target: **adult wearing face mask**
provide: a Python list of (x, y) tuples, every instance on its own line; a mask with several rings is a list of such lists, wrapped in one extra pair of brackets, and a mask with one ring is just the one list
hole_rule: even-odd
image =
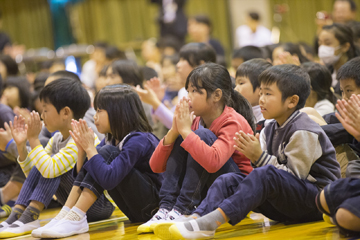
[(340, 94), (340, 90), (339, 83), (336, 78), (336, 75), (339, 68), (349, 60), (355, 57), (359, 56), (359, 51), (354, 44), (353, 35), (352, 30), (348, 26), (341, 24), (335, 23), (332, 25), (328, 25), (323, 27), (319, 35), (318, 42), (319, 46), (318, 51), (318, 55), (321, 61), (329, 68), (332, 73), (332, 86), (336, 93)]

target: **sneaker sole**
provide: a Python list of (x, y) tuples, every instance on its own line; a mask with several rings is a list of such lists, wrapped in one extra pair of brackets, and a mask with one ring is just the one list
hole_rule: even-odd
[(137, 233), (139, 234), (144, 233), (151, 233), (154, 231), (149, 227), (151, 226), (144, 226), (140, 225), (137, 229)]
[(155, 236), (160, 238), (166, 240), (174, 239), (174, 236), (170, 233), (169, 229), (173, 224), (174, 226), (174, 222), (170, 223), (162, 223), (156, 224), (156, 226), (154, 228), (154, 232)]
[(187, 235), (186, 238), (182, 235), (178, 227), (174, 224), (173, 226), (170, 226), (169, 231), (172, 235), (174, 240), (175, 239), (206, 239), (213, 238), (215, 233), (211, 231), (202, 231), (191, 233), (190, 235), (186, 234)]
[(85, 233), (89, 231), (89, 228), (84, 228), (79, 231), (76, 231), (68, 233), (60, 234), (55, 232), (49, 231), (44, 230), (41, 234), (41, 238), (62, 238), (69, 237), (71, 236), (80, 234)]

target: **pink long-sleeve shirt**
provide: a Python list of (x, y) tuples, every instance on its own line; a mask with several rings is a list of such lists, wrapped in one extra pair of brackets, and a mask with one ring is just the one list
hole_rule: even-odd
[[(204, 169), (210, 173), (216, 173), (227, 161), (231, 156), (243, 174), (249, 174), (252, 170), (250, 160), (233, 148), (235, 133), (241, 130), (246, 133), (254, 134), (250, 126), (244, 117), (238, 113), (231, 107), (225, 106), (223, 113), (219, 117), (214, 120), (209, 128), (217, 137), (217, 140), (210, 146), (200, 139), (200, 137), (193, 132), (188, 135), (183, 141), (181, 145)], [(164, 145), (164, 139), (162, 139), (153, 154), (150, 160), (150, 166), (155, 173), (165, 172), (166, 168), (166, 164), (174, 144)], [(199, 128), (200, 116), (194, 119), (191, 129), (194, 131)]]

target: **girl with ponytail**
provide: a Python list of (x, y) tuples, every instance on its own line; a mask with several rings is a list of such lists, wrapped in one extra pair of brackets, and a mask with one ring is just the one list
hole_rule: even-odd
[(182, 216), (191, 214), (206, 195), (208, 188), (218, 176), (230, 172), (248, 175), (252, 169), (249, 159), (233, 148), (235, 133), (241, 130), (248, 134), (253, 134), (255, 126), (252, 109), (248, 101), (241, 95), (233, 90), (229, 73), (224, 67), (213, 63), (206, 63), (194, 69), (187, 78), (185, 86), (188, 92), (188, 97), (182, 99), (176, 107), (171, 129), (161, 141), (155, 150), (150, 160), (150, 166), (155, 173), (163, 173), (164, 179), (159, 195), (160, 199), (159, 210), (151, 220), (139, 226), (138, 233), (154, 231), (158, 223), (165, 221), (172, 221)]

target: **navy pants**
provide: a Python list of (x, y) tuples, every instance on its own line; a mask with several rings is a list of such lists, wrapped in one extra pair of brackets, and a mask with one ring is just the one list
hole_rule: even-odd
[[(71, 171), (68, 172), (58, 177), (54, 178), (44, 178), (41, 174), (36, 167), (33, 167), (30, 172), (24, 183), (17, 200), (15, 204), (21, 205), (27, 207), (32, 200), (37, 201), (43, 203), (47, 207), (55, 194), (57, 198), (58, 202), (62, 205), (64, 205), (69, 195), (74, 183), (74, 178)], [(102, 195), (90, 208), (87, 213), (87, 220), (90, 222), (97, 221), (109, 218), (114, 210), (113, 205)]]
[(360, 179), (356, 178), (343, 178), (345, 179), (340, 179), (328, 185), (324, 189), (324, 191), (326, 202), (331, 213), (325, 213), (330, 215), (335, 222), (339, 227), (342, 234), (348, 237), (353, 236), (360, 236), (360, 232), (354, 232), (343, 228), (338, 224), (335, 216), (339, 208), (343, 208), (349, 211), (359, 218), (360, 218)]
[[(187, 215), (192, 213), (206, 195), (208, 189), (215, 180), (216, 178), (225, 173), (232, 172), (240, 172), (238, 167), (231, 157), (220, 170), (215, 173), (209, 173), (187, 152), (180, 146), (183, 140), (180, 135), (175, 142), (173, 149), (167, 161), (166, 170), (164, 174), (164, 180), (160, 192), (160, 208), (164, 208), (168, 210), (175, 209), (181, 213)], [(216, 135), (208, 129), (202, 128), (195, 131), (195, 132), (207, 145), (211, 146), (217, 139)]]
[[(133, 168), (121, 182), (113, 189), (107, 191), (118, 207), (129, 219), (132, 222), (147, 222), (156, 212), (159, 205), (159, 193), (160, 185), (154, 182), (150, 176), (143, 172), (135, 168)], [(75, 182), (76, 185), (88, 188), (98, 196), (105, 190), (90, 176), (83, 167), (77, 177), (85, 179), (81, 184)], [(111, 163), (120, 153), (119, 148), (110, 145), (106, 145), (101, 147), (97, 148), (98, 152), (104, 159), (107, 164)]]
[(318, 211), (315, 201), (316, 196), (320, 191), (316, 185), (306, 180), (302, 180), (287, 172), (276, 168), (270, 165), (254, 169), (246, 178), (243, 174), (231, 173), (222, 175), (215, 181), (209, 190), (207, 195), (195, 212), (202, 216), (220, 207), (230, 219), (229, 223), (234, 225), (240, 222), (251, 211), (259, 212), (271, 219), (278, 221), (291, 223), (296, 222), (301, 222), (316, 221), (322, 219), (322, 214)]

